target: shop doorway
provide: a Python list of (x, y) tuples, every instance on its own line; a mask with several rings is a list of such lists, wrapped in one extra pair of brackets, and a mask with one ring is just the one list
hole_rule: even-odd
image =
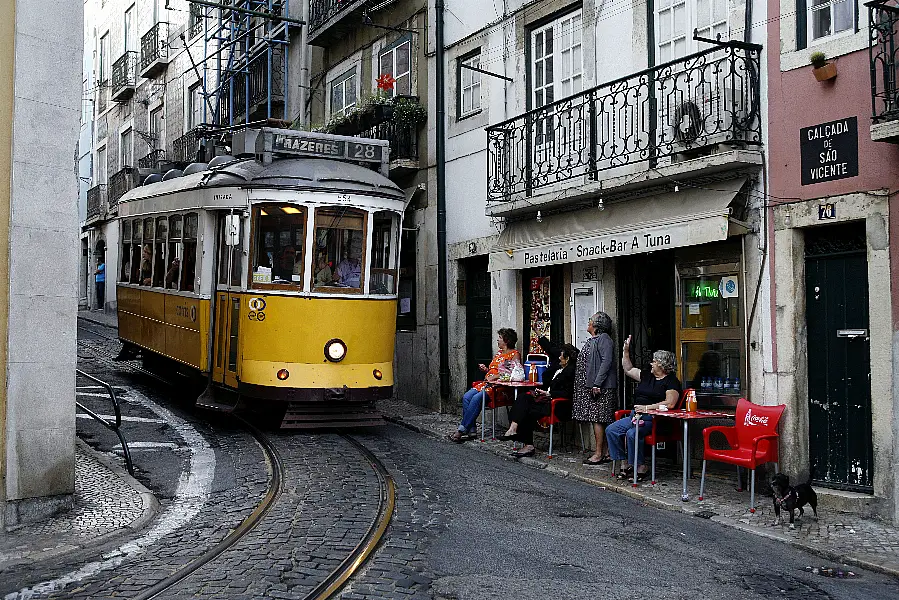
[(868, 293), (865, 224), (861, 223), (813, 228), (806, 232), (805, 256), (810, 470), (812, 479), (823, 486), (873, 492), (873, 466)]
[(465, 278), (466, 345), (467, 351), (467, 383), (483, 379), (484, 375), (478, 368), (479, 364), (490, 364), (494, 351), (490, 288), (491, 289), (487, 255), (464, 260)]
[(563, 284), (563, 269), (560, 265), (536, 268), (522, 271), (524, 321), (520, 337), (520, 349), (523, 359), (529, 353), (543, 353), (544, 351), (538, 342), (538, 338), (544, 336), (557, 343), (564, 343)]
[[(631, 357), (635, 367), (648, 368), (655, 350), (675, 350), (675, 256), (673, 250), (619, 257), (616, 263), (618, 314), (615, 327), (616, 347), (620, 348), (628, 335), (632, 336)], [(630, 408), (636, 383), (625, 378), (624, 385), (619, 385), (619, 394), (622, 394), (621, 406)]]

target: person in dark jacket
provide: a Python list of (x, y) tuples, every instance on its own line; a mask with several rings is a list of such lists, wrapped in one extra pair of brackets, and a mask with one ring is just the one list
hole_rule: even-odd
[[(570, 344), (563, 344), (559, 356), (560, 368), (553, 373), (548, 390), (536, 389), (531, 393), (520, 393), (511, 410), (511, 423), (507, 433), (499, 438), (503, 440), (516, 440), (526, 445), (519, 450), (511, 453), (515, 457), (531, 456), (536, 452), (533, 443), (533, 431), (541, 417), (549, 415), (551, 411), (551, 400), (555, 398), (572, 398), (574, 386), (576, 364), (579, 351)], [(557, 417), (564, 420), (570, 418), (570, 404), (562, 403), (557, 408)]]
[(595, 440), (595, 447), (593, 455), (583, 460), (584, 464), (597, 465), (612, 462), (606, 448), (605, 427), (615, 421), (615, 412), (617, 405), (617, 365), (614, 354), (613, 329), (611, 318), (605, 312), (597, 312), (588, 320), (587, 331), (591, 337), (586, 340), (581, 351), (575, 378), (575, 388), (573, 400), (573, 419), (582, 422), (589, 422), (593, 424)]

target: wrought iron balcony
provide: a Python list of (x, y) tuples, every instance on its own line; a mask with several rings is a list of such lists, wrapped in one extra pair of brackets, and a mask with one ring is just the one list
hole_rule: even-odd
[(200, 142), (206, 138), (205, 128), (199, 127), (195, 127), (182, 136), (174, 140), (173, 145), (172, 162), (188, 163), (195, 162), (198, 160), (198, 153), (200, 149)]
[(188, 39), (192, 39), (204, 31), (205, 12), (205, 7), (201, 5), (191, 3), (189, 9), (188, 34)]
[[(265, 108), (261, 115), (254, 115), (260, 118), (280, 118), (283, 114), (282, 108), (284, 100), (284, 55), (282, 47), (274, 47), (270, 49), (271, 61), (271, 68), (269, 68), (269, 51), (263, 52), (251, 59), (248, 66), (238, 67), (227, 81), (221, 86), (219, 105), (220, 122), (226, 124), (239, 121), (246, 117), (248, 108), (251, 115), (258, 109)], [(271, 110), (268, 109), (271, 101)]]
[(169, 48), (168, 44), (169, 30), (169, 23), (161, 22), (154, 25), (141, 39), (140, 77), (152, 78), (164, 71), (169, 61)]
[(390, 141), (390, 160), (391, 164), (399, 160), (418, 161), (418, 127), (410, 124), (401, 124), (391, 121), (386, 121), (362, 132), (358, 137)]
[(886, 0), (879, 0), (865, 4), (869, 10), (869, 47), (872, 99), (872, 119), (875, 124), (899, 119), (899, 6), (887, 4)]
[(88, 221), (99, 218), (105, 212), (107, 205), (107, 184), (99, 184), (89, 189), (87, 193), (87, 212), (86, 217)]
[(136, 88), (137, 72), (137, 51), (126, 51), (120, 58), (113, 63), (112, 70), (112, 79), (111, 92), (112, 100), (116, 102), (125, 102), (132, 96)]
[(138, 160), (138, 167), (142, 169), (147, 169), (158, 170), (162, 162), (166, 161), (166, 154), (164, 149), (153, 149), (146, 156)]
[(335, 26), (341, 22), (352, 23), (352, 27), (356, 28), (360, 24), (350, 16), (358, 14), (361, 22), (361, 11), (367, 3), (363, 0), (310, 0), (309, 15), (309, 43), (315, 45), (326, 46), (341, 36), (342, 30)]
[(598, 180), (600, 172), (612, 169), (622, 170), (645, 160), (653, 166), (662, 158), (693, 153), (723, 143), (741, 146), (761, 144), (760, 97), (760, 60), (761, 46), (739, 42), (729, 42), (695, 54), (603, 84), (575, 95), (543, 106), (488, 128), (488, 202), (508, 201), (550, 190), (549, 186), (575, 179)]
[(108, 195), (109, 209), (112, 210), (116, 205), (119, 199), (127, 192), (135, 187), (134, 167), (126, 167), (110, 176), (108, 186)]

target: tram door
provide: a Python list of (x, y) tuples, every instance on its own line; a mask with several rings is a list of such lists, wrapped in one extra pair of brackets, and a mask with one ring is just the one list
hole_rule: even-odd
[(219, 221), (219, 250), (217, 260), (218, 267), (215, 306), (213, 380), (231, 387), (238, 387), (239, 344), (241, 301), (241, 278), (245, 270), (243, 264), (243, 240), (240, 214), (224, 214)]

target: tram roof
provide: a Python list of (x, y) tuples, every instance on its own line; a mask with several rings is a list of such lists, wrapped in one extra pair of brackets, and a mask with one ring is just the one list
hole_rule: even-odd
[(380, 173), (356, 164), (324, 158), (298, 157), (294, 158), (278, 158), (268, 164), (263, 164), (252, 158), (241, 158), (204, 171), (181, 176), (132, 189), (121, 198), (120, 203), (129, 202), (193, 190), (222, 187), (292, 189), (310, 191), (370, 194), (403, 200), (404, 194), (401, 188)]

